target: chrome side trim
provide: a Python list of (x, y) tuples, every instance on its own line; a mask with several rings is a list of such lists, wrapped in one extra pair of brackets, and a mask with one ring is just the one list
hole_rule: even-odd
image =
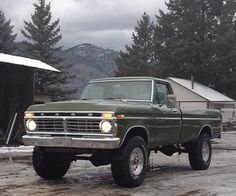
[(174, 118), (168, 117), (158, 117), (154, 118), (150, 117), (126, 117), (122, 119), (130, 119), (145, 120), (154, 120), (152, 119), (161, 120), (181, 120), (180, 116), (179, 118), (173, 117)]
[(160, 118), (156, 118), (154, 119), (167, 120), (181, 120), (181, 117), (172, 117), (174, 118), (168, 117), (158, 117)]
[(148, 142), (147, 146), (149, 146), (150, 137), (149, 132), (146, 127), (145, 127), (141, 125), (134, 125), (136, 126), (131, 126), (126, 132), (120, 144), (120, 147), (122, 145), (128, 133), (134, 128), (142, 128), (146, 131), (148, 138)]
[(41, 146), (46, 147), (54, 147), (71, 148), (90, 149), (114, 149), (119, 148), (120, 140), (119, 138), (111, 138), (107, 137), (101, 138), (89, 138), (63, 137), (58, 137), (40, 136), (36, 136), (24, 135), (22, 138), (25, 145)]
[[(153, 119), (160, 120), (181, 120), (181, 117), (153, 117), (155, 118), (147, 117), (126, 117), (123, 119), (132, 119), (145, 120), (149, 120), (147, 119), (151, 120)], [(183, 120), (203, 120), (201, 121), (208, 120), (216, 120), (220, 121), (220, 119), (216, 118), (183, 118)]]
[(220, 119), (216, 118), (183, 118), (183, 120), (216, 120), (220, 121)]

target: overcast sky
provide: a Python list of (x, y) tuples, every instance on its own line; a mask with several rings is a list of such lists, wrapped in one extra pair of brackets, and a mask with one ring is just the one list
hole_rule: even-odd
[[(61, 32), (63, 35), (60, 45), (64, 45), (64, 49), (83, 43), (91, 43), (106, 48), (117, 50), (123, 50), (125, 45), (131, 43), (131, 35), (138, 21), (144, 12), (147, 12), (154, 21), (159, 9), (165, 9), (164, 0), (50, 0), (46, 0), (47, 3), (51, 1), (51, 11), (54, 19), (60, 18)], [(31, 15), (34, 11), (33, 3), (38, 1), (36, 0), (0, 0), (0, 9), (2, 9), (7, 19), (11, 19), (11, 24), (14, 25), (14, 30), (17, 34), (17, 41), (21, 41), (23, 38), (20, 31), (23, 27), (23, 19), (28, 21)]]

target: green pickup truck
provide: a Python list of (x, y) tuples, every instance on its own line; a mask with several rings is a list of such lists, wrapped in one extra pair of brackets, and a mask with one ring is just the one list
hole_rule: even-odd
[(61, 102), (57, 102), (40, 105), (31, 105), (26, 112), (24, 118), (27, 135), (23, 135), (23, 141), (25, 145), (35, 145), (32, 159), (34, 169), (39, 176), (46, 179), (55, 179), (63, 177), (68, 170), (72, 161), (79, 160), (89, 160), (96, 166), (111, 164), (111, 169), (114, 180), (118, 185), (126, 187), (134, 187), (140, 185), (144, 180), (148, 170), (149, 163), (148, 159), (151, 151), (159, 151), (169, 156), (175, 153), (188, 153), (191, 167), (196, 170), (206, 170), (210, 165), (212, 153), (211, 140), (215, 138), (219, 138), (222, 130), (221, 121), (222, 117), (219, 111), (215, 110), (181, 109), (176, 106), (176, 98), (168, 81), (156, 78), (148, 77), (122, 77), (118, 78), (112, 78), (98, 79), (90, 81), (83, 92), (80, 100)]

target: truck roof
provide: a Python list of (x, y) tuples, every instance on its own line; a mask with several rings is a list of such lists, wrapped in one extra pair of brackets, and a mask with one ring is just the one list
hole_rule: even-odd
[(89, 83), (98, 82), (114, 81), (130, 80), (155, 80), (159, 81), (168, 82), (167, 80), (162, 79), (153, 77), (143, 76), (137, 76), (133, 77), (134, 76), (130, 77), (114, 77), (102, 78), (91, 80), (90, 79)]

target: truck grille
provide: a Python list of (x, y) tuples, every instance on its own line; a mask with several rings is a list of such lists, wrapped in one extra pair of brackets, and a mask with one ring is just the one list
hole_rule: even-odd
[(88, 119), (84, 120), (80, 119), (81, 120), (75, 119), (67, 119), (66, 122), (67, 131), (70, 132), (78, 132), (76, 131), (83, 132), (99, 132), (99, 133), (101, 132), (99, 128), (99, 126), (100, 120)]
[(93, 119), (72, 119), (74, 118), (64, 119), (57, 118), (55, 119), (33, 119), (36, 121), (37, 125), (37, 131), (44, 132), (44, 131), (51, 132), (59, 132), (78, 133), (101, 133), (100, 129), (99, 128), (99, 124), (101, 120)]

